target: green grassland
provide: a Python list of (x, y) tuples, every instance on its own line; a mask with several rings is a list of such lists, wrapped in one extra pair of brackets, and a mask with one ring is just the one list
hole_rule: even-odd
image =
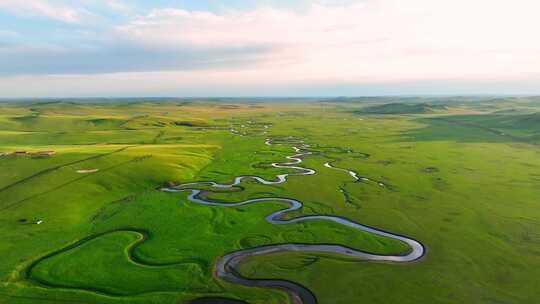
[[(359, 261), (332, 254), (282, 252), (250, 258), (239, 270), (247, 278), (284, 279), (297, 282), (310, 289), (321, 303), (540, 303), (540, 182), (540, 104), (536, 98), (466, 99), (444, 101), (440, 99), (420, 100), (339, 100), (274, 102), (169, 100), (120, 102), (102, 101), (0, 104), (0, 152), (55, 150), (49, 158), (34, 158), (28, 155), (0, 156), (0, 256), (0, 303), (187, 303), (199, 297), (221, 297), (255, 303), (290, 303), (289, 297), (282, 290), (244, 287), (219, 280), (212, 271), (217, 259), (229, 252), (263, 245), (285, 243), (333, 243), (379, 254), (405, 254), (410, 248), (398, 241), (361, 232), (333, 223), (318, 221), (276, 226), (263, 219), (267, 215), (286, 206), (281, 202), (270, 202), (234, 207), (200, 205), (187, 201), (187, 193), (163, 193), (159, 187), (195, 181), (231, 182), (236, 175), (257, 175), (267, 179), (295, 170), (271, 168), (269, 162), (283, 162), (293, 151), (288, 136), (308, 142), (315, 153), (304, 158), (303, 166), (318, 170), (316, 175), (289, 178), (285, 184), (263, 185), (246, 180), (237, 188), (205, 193), (212, 200), (232, 202), (261, 197), (291, 197), (304, 202), (304, 208), (289, 216), (320, 214), (343, 216), (351, 220), (417, 239), (427, 247), (427, 255), (419, 261), (402, 264)], [(327, 161), (384, 184), (355, 181), (348, 173), (323, 166)], [(281, 144), (265, 145), (265, 138), (283, 139)]]
[(416, 114), (433, 113), (437, 111), (443, 111), (447, 108), (443, 105), (435, 105), (424, 103), (416, 103), (412, 104), (404, 103), (388, 103), (390, 104), (375, 105), (364, 108), (359, 111), (359, 113), (370, 114)]

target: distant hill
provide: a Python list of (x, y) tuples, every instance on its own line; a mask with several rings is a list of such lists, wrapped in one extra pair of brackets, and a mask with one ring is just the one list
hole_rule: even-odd
[[(430, 123), (434, 126), (441, 122), (459, 127), (472, 127), (471, 130), (476, 129), (486, 131), (491, 134), (495, 134), (499, 140), (511, 139), (517, 141), (540, 145), (540, 112), (523, 114), (485, 114), (463, 115), (456, 115), (425, 118), (420, 120), (424, 122)], [(472, 134), (479, 134), (471, 131)]]
[(489, 125), (495, 127), (500, 127), (514, 129), (527, 129), (531, 130), (536, 131), (540, 130), (540, 111), (535, 113), (515, 115), (500, 115), (494, 116), (493, 115), (494, 119), (488, 120)]
[(426, 103), (409, 104), (407, 103), (390, 103), (388, 104), (379, 105), (371, 106), (367, 107), (358, 111), (358, 113), (369, 114), (414, 114), (431, 113), (437, 110), (445, 110), (447, 106), (441, 105), (434, 105)]
[(540, 112), (538, 112), (536, 113), (530, 114), (523, 117), (522, 122), (535, 127), (540, 127)]

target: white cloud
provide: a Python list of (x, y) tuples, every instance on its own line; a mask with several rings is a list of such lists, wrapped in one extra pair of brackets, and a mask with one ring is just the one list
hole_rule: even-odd
[[(362, 3), (348, 6), (330, 6), (312, 5), (307, 13), (301, 14), (297, 12), (266, 7), (262, 7), (249, 11), (228, 11), (221, 15), (209, 12), (197, 11), (190, 11), (179, 9), (157, 9), (144, 16), (139, 17), (128, 24), (116, 28), (120, 33), (139, 41), (145, 41), (151, 44), (176, 44), (209, 47), (226, 45), (241, 46), (258, 44), (263, 45), (301, 44), (317, 42), (320, 38), (335, 40), (342, 40), (340, 29), (352, 34), (358, 24), (349, 18), (363, 11)], [(332, 37), (333, 33), (339, 35)]]
[[(129, 22), (115, 25), (103, 34), (103, 43), (96, 46), (99, 52), (88, 55), (86, 51), (79, 54), (75, 47), (67, 44), (60, 48), (71, 55), (61, 58), (67, 65), (55, 64), (56, 54), (46, 57), (48, 64), (35, 65), (48, 68), (34, 73), (84, 74), (93, 72), (86, 83), (109, 91), (115, 86), (122, 88), (137, 83), (150, 90), (173, 90), (177, 86), (203, 88), (209, 84), (225, 87), (290, 86), (318, 85), (347, 83), (351, 84), (443, 81), (441, 80), (499, 83), (503, 80), (513, 84), (533, 79), (537, 84), (540, 71), (540, 39), (536, 39), (537, 13), (540, 9), (540, 2), (533, 0), (455, 0), (451, 1), (441, 0), (318, 0), (296, 10), (264, 6), (249, 10), (225, 10), (216, 13), (175, 8), (155, 9), (145, 14), (132, 16)], [(59, 2), (31, 0), (24, 1), (0, 0), (0, 7), (23, 14), (38, 15), (68, 22), (79, 22), (85, 13), (68, 7)], [(43, 83), (61, 84), (82, 89), (72, 78), (47, 78)], [(33, 57), (23, 54), (19, 61), (4, 56), (5, 65), (17, 62), (25, 65)], [(99, 0), (117, 10), (125, 9), (124, 3), (114, 0)], [(34, 67), (29, 64), (26, 73), (32, 74)], [(160, 73), (135, 73), (155, 70)], [(79, 71), (78, 64), (85, 64)], [(80, 74), (77, 79), (86, 77)]]
[(68, 6), (58, 1), (32, 0), (0, 0), (0, 9), (8, 11), (19, 15), (31, 17), (42, 17), (64, 22), (69, 23), (77, 23), (90, 14), (88, 11)]
[(15, 38), (20, 37), (19, 33), (18, 33), (14, 31), (8, 30), (4, 30), (0, 29), (0, 38)]
[(127, 14), (133, 13), (134, 9), (133, 7), (122, 1), (118, 0), (104, 0), (105, 5), (112, 10), (118, 12), (122, 13)]
[(540, 10), (540, 3), (532, 0), (504, 1), (494, 0), (459, 0), (449, 1), (415, 0), (404, 1), (392, 0), (369, 0), (365, 1), (348, 1), (344, 4), (313, 4), (304, 12), (262, 7), (249, 11), (227, 11), (222, 14), (188, 11), (180, 9), (158, 9), (117, 28), (117, 33), (122, 37), (151, 47), (172, 46), (207, 48), (219, 48), (225, 46), (241, 47), (262, 45), (273, 46), (274, 51), (262, 65), (271, 67), (277, 58), (288, 58), (284, 62), (290, 66), (287, 70), (280, 66), (276, 72), (284, 77), (351, 79), (373, 78), (404, 79), (461, 77), (465, 78), (517, 76), (540, 71), (540, 40), (535, 38), (536, 12)]

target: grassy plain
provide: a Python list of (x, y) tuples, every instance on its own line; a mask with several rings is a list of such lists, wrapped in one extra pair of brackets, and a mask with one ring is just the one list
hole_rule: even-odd
[[(422, 241), (429, 251), (423, 260), (409, 264), (358, 262), (331, 255), (278, 253), (250, 259), (240, 270), (248, 277), (286, 279), (301, 283), (315, 293), (320, 303), (530, 303), (540, 302), (540, 207), (540, 166), (538, 102), (512, 99), (439, 104), (436, 112), (375, 114), (362, 112), (364, 101), (266, 103), (209, 101), (175, 101), (116, 103), (17, 103), (0, 105), (0, 152), (55, 150), (56, 154), (48, 158), (32, 158), (28, 155), (0, 156), (0, 255), (0, 303), (183, 303), (202, 296), (225, 297), (255, 303), (287, 303), (290, 299), (281, 291), (237, 286), (216, 279), (211, 271), (217, 258), (231, 251), (261, 245), (288, 242), (317, 243), (337, 243), (368, 251), (392, 254), (408, 251), (404, 244), (324, 222), (277, 226), (264, 221), (266, 215), (285, 206), (276, 202), (237, 207), (208, 207), (188, 202), (185, 195), (158, 192), (160, 185), (197, 181), (230, 182), (235, 175), (257, 175), (268, 178), (287, 171), (268, 167), (269, 162), (281, 161), (292, 152), (290, 145), (265, 146), (264, 139), (291, 136), (302, 139), (320, 153), (305, 158), (304, 165), (319, 171), (315, 176), (291, 177), (286, 184), (267, 186), (245, 181), (243, 190), (210, 194), (213, 199), (232, 201), (265, 196), (285, 196), (302, 200), (306, 207), (298, 213), (337, 215)], [(323, 167), (327, 160), (389, 186), (356, 182), (347, 173)], [(76, 172), (97, 169), (91, 173)]]

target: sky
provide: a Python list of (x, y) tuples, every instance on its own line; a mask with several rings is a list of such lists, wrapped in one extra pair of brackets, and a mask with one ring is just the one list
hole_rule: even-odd
[(295, 96), (437, 95), (478, 94), (540, 94), (540, 40), (538, 36), (538, 16), (540, 0), (321, 0), (312, 1), (302, 0), (152, 0), (0, 0), (0, 97), (59, 97), (210, 96)]

